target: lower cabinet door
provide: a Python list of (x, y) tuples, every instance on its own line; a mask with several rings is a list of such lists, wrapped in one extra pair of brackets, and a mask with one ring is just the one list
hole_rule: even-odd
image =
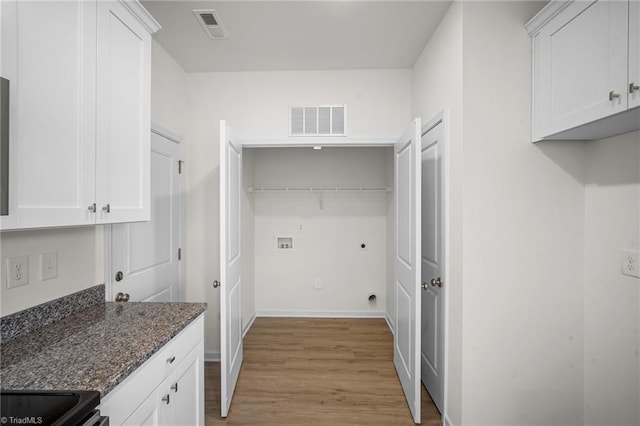
[(169, 390), (171, 411), (170, 420), (172, 425), (204, 425), (203, 388), (202, 380), (203, 374), (203, 342), (201, 341), (187, 356), (170, 377)]
[(154, 392), (143, 402), (123, 424), (129, 426), (155, 426), (160, 424), (160, 411), (163, 407), (158, 402), (157, 394)]

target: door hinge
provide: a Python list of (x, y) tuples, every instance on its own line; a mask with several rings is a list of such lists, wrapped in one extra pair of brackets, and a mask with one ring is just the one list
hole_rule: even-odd
[(182, 174), (182, 170), (184, 162), (183, 160), (179, 160), (178, 163), (178, 170), (179, 174)]
[(181, 248), (178, 248), (178, 260), (181, 260), (181, 256), (182, 250)]

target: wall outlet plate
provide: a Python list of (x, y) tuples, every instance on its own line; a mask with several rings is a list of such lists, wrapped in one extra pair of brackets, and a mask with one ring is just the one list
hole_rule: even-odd
[(640, 252), (636, 250), (622, 249), (622, 255), (621, 264), (622, 274), (625, 275), (640, 278)]
[(25, 285), (29, 283), (29, 266), (28, 261), (29, 257), (25, 255), (26, 256), (20, 256), (12, 257), (7, 259), (7, 288), (13, 288)]

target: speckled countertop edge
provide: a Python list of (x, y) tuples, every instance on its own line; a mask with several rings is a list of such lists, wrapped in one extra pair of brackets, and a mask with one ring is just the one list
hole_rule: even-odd
[(206, 310), (206, 303), (124, 303), (108, 302), (94, 305), (83, 311), (2, 344), (1, 352), (0, 388), (10, 390), (28, 389), (49, 390), (95, 390), (100, 392), (102, 398), (106, 395), (176, 335)]

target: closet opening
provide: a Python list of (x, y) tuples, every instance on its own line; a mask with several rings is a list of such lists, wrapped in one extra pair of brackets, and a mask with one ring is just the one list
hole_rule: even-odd
[(243, 148), (242, 204), (243, 294), (245, 312), (255, 312), (256, 316), (323, 317), (384, 317), (393, 277), (393, 248), (391, 242), (393, 227), (393, 148), (389, 147), (308, 147)]

